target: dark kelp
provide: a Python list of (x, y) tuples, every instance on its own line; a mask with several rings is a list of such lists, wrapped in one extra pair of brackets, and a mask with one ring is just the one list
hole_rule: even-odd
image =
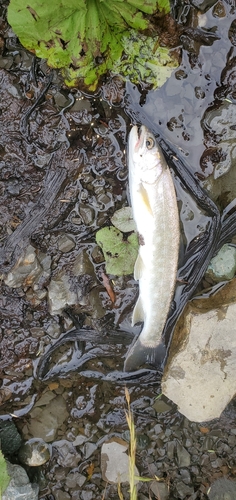
[[(48, 349), (40, 359), (35, 370), (36, 377), (43, 381), (61, 374), (61, 367), (57, 368), (53, 366), (52, 370), (48, 370), (48, 366), (53, 355), (57, 349), (69, 342), (78, 342), (78, 348), (75, 363), (72, 369), (77, 370), (85, 365), (88, 361), (97, 357), (98, 355), (103, 356), (115, 355), (117, 344), (129, 345), (133, 338), (133, 335), (127, 332), (116, 331), (106, 334), (102, 334), (93, 330), (82, 328), (75, 328), (61, 335), (59, 339), (51, 346)], [(142, 382), (148, 381), (153, 373), (153, 370), (144, 369), (127, 374), (120, 371), (116, 371), (106, 374), (92, 370), (85, 369), (82, 371), (80, 370), (81, 375), (92, 378), (125, 383), (130, 381), (142, 379)], [(100, 346), (99, 353), (97, 346)], [(87, 346), (88, 343), (93, 345)]]

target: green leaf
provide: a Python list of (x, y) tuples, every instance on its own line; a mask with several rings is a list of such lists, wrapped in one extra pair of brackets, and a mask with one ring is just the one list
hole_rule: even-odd
[(144, 81), (152, 85), (154, 88), (162, 86), (172, 73), (173, 69), (177, 67), (179, 63), (173, 51), (172, 52), (166, 47), (159, 47), (154, 41), (152, 37), (148, 37), (142, 34), (138, 34), (135, 30), (131, 30), (128, 35), (125, 34), (122, 38), (122, 42), (124, 49), (125, 57), (118, 59), (114, 64), (112, 69), (113, 73), (117, 73), (129, 78), (132, 82), (137, 83)]
[(134, 266), (137, 256), (139, 244), (137, 235), (133, 232), (125, 241), (121, 232), (117, 229), (111, 226), (109, 227), (105, 227), (98, 231), (96, 235), (96, 240), (97, 244), (101, 247), (105, 258), (106, 264), (106, 272), (109, 274), (113, 274), (118, 276), (125, 275), (133, 273)]
[(1, 451), (0, 452), (0, 500), (3, 492), (4, 492), (8, 485), (10, 481), (10, 478), (7, 472), (7, 467), (5, 459)]
[(48, 2), (40, 0), (11, 0), (8, 9), (8, 21), (24, 46), (41, 58), (46, 58), (49, 66), (55, 68), (61, 68), (67, 85), (74, 85), (82, 78), (91, 90), (95, 89), (101, 75), (112, 69), (115, 61), (121, 58), (123, 50), (123, 35), (129, 36), (129, 27), (142, 31), (148, 27), (149, 21), (143, 17), (143, 14), (151, 14), (158, 10), (164, 14), (170, 11), (169, 0), (84, 0), (52, 0)]
[(112, 224), (118, 229), (123, 232), (128, 232), (135, 231), (136, 228), (134, 220), (133, 221), (132, 208), (130, 207), (125, 207), (118, 210), (114, 213), (114, 214), (111, 219)]

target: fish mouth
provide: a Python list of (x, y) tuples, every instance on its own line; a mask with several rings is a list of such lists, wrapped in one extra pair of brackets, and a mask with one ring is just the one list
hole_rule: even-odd
[(146, 129), (147, 128), (143, 125), (139, 128), (136, 126), (133, 127), (132, 132), (134, 133), (135, 137), (135, 141), (134, 152), (137, 153), (139, 149), (143, 147), (145, 137)]
[(134, 125), (131, 130), (130, 132), (128, 145), (128, 149), (131, 155), (135, 153), (137, 153), (142, 149), (146, 139), (147, 132), (147, 128), (144, 124), (139, 127), (136, 125)]

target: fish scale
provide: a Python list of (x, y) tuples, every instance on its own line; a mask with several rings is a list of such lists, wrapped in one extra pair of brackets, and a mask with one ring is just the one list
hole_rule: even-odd
[(156, 354), (159, 348), (160, 359), (165, 352), (165, 347), (162, 343), (162, 332), (166, 322), (176, 283), (179, 249), (179, 217), (175, 189), (170, 171), (162, 153), (152, 133), (143, 125), (138, 133), (138, 129), (135, 125), (130, 132), (128, 148), (129, 158), (129, 188), (133, 215), (140, 241), (139, 251), (134, 271), (134, 276), (139, 282), (139, 297), (134, 309), (132, 319), (133, 325), (140, 321), (144, 323), (140, 336), (131, 347), (127, 354), (124, 367), (126, 371), (134, 370), (146, 362), (150, 362), (157, 359)]

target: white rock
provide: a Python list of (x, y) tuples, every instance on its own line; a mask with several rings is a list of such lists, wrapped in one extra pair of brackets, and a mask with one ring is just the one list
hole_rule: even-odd
[[(162, 381), (162, 392), (169, 398), (178, 405), (179, 411), (192, 421), (201, 422), (218, 418), (226, 406), (236, 393), (236, 304), (232, 303), (221, 308), (207, 311), (203, 313), (193, 306), (189, 305), (183, 324), (176, 329), (172, 350)], [(178, 333), (179, 335), (179, 347), (178, 344)]]
[[(125, 441), (113, 439), (108, 442), (104, 443), (101, 450), (101, 460), (102, 476), (104, 480), (110, 483), (118, 483), (129, 482), (129, 457), (127, 453), (128, 449), (128, 445)], [(135, 465), (135, 475), (138, 477), (139, 473)]]

